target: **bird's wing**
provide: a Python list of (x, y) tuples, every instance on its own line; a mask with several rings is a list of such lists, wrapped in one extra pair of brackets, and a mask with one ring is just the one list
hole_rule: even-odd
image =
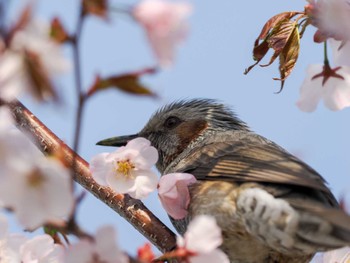
[(350, 216), (338, 209), (323, 206), (322, 203), (316, 201), (299, 194), (293, 193), (282, 198), (276, 198), (263, 186), (248, 184), (242, 184), (238, 191), (236, 203), (236, 212), (242, 219), (246, 227), (253, 236), (257, 237), (269, 246), (283, 253), (288, 253), (292, 251), (297, 252), (301, 251), (306, 254), (311, 254), (317, 251), (333, 249), (349, 245), (350, 243)]
[[(336, 206), (337, 202), (327, 187), (323, 178), (312, 168), (300, 160), (273, 143), (257, 135), (240, 137), (239, 141), (235, 138), (219, 142), (210, 143), (203, 146), (200, 151), (194, 151), (188, 158), (192, 160), (184, 165), (180, 165), (181, 171), (191, 173), (199, 180), (223, 180), (239, 182), (252, 182), (266, 184), (277, 184), (288, 189), (292, 186), (299, 186), (322, 192), (332, 206)], [(275, 192), (275, 196), (284, 194)]]

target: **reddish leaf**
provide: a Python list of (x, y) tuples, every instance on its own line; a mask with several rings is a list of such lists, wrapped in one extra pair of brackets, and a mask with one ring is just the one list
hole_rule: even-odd
[(157, 97), (157, 95), (139, 82), (139, 78), (143, 75), (148, 73), (154, 73), (156, 69), (152, 68), (153, 69), (146, 69), (141, 71), (114, 76), (107, 77), (102, 79), (97, 75), (95, 82), (88, 92), (88, 96), (90, 96), (96, 92), (102, 90), (112, 88), (116, 88), (122, 91), (130, 94), (150, 96)]
[(139, 260), (145, 263), (152, 263), (155, 258), (155, 256), (153, 252), (150, 244), (148, 243), (145, 244), (145, 245), (139, 248), (137, 252), (138, 256), (138, 260)]
[(37, 100), (41, 101), (53, 98), (53, 99), (57, 100), (58, 98), (52, 83), (51, 82), (47, 71), (43, 66), (39, 56), (33, 52), (29, 51), (26, 51), (24, 57), (24, 63), (26, 72), (29, 78), (32, 94)]
[(29, 3), (23, 10), (15, 24), (12, 27), (9, 31), (7, 38), (5, 41), (6, 43), (10, 43), (13, 37), (18, 30), (21, 30), (28, 24), (32, 17), (32, 7)]
[[(264, 40), (261, 44), (255, 44), (253, 51), (253, 59), (257, 62), (245, 69), (244, 75), (245, 74), (249, 73), (249, 71), (259, 63), (267, 53), (269, 49), (269, 47), (267, 41)], [(258, 39), (255, 41), (258, 42)]]
[(107, 0), (83, 0), (82, 5), (83, 3), (83, 11), (85, 14), (89, 14), (97, 16), (102, 18), (105, 19), (107, 18), (108, 5)]
[(268, 64), (262, 65), (263, 67), (271, 65), (274, 61), (280, 54), (285, 47), (293, 31), (295, 23), (288, 20), (283, 20), (274, 28), (270, 35), (266, 40), (270, 48), (274, 49), (274, 53), (271, 58)]
[(300, 49), (300, 37), (297, 23), (295, 22), (291, 25), (292, 29), (290, 35), (289, 33), (288, 41), (280, 54), (279, 59), (280, 57), (280, 62), (279, 69), (281, 78), (280, 79), (274, 78), (276, 80), (280, 80), (281, 82), (281, 87), (279, 92), (282, 91), (284, 85), (285, 79), (289, 76), (293, 69), (297, 61)]
[(272, 29), (279, 23), (283, 20), (289, 20), (298, 14), (301, 14), (301, 12), (297, 12), (296, 11), (292, 12), (284, 12), (276, 15), (269, 19), (265, 24), (258, 38), (258, 39), (262, 40), (265, 39), (268, 33)]
[(69, 40), (70, 38), (68, 34), (62, 24), (60, 20), (56, 16), (51, 22), (50, 35), (52, 39), (59, 43), (63, 43)]

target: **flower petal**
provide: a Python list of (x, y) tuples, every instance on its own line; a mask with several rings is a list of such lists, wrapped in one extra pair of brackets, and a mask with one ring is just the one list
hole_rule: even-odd
[(188, 185), (196, 182), (196, 178), (193, 175), (185, 173), (174, 173), (162, 176), (159, 181), (158, 192), (159, 197), (163, 207), (170, 216), (175, 219), (180, 219), (184, 218), (187, 214), (187, 210), (190, 200), (190, 196), (188, 188)]
[(157, 176), (154, 172), (146, 170), (142, 170), (137, 172), (137, 175), (135, 179), (135, 183), (134, 187), (130, 189), (129, 194), (134, 198), (138, 199), (142, 199), (146, 197), (152, 192), (156, 190), (157, 188), (158, 177)]
[(113, 164), (110, 163), (107, 159), (109, 155), (108, 153), (102, 153), (93, 157), (90, 162), (90, 166), (89, 167), (95, 181), (101, 185), (106, 186), (107, 186), (107, 182), (106, 180), (107, 174), (110, 174), (113, 169)]
[(316, 75), (323, 71), (323, 65), (317, 64), (314, 65), (309, 65), (306, 71), (306, 76), (302, 85), (300, 89), (300, 97), (296, 104), (299, 108), (301, 110), (307, 112), (311, 112), (315, 110), (319, 101), (322, 97), (322, 78), (311, 79)]
[(184, 236), (186, 244), (186, 248), (191, 251), (199, 253), (209, 253), (216, 249), (216, 248), (222, 244), (221, 230), (216, 223), (215, 218), (205, 215), (201, 215), (194, 218), (190, 223)]
[(324, 87), (324, 92), (323, 97), (325, 106), (332, 110), (337, 111), (350, 106), (350, 67), (344, 66), (337, 72), (345, 79), (331, 78), (329, 85)]

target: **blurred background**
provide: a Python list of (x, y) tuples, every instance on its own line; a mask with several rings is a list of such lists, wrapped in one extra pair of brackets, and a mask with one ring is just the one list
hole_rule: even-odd
[[(346, 196), (350, 189), (350, 143), (349, 136), (350, 132), (349, 109), (338, 112), (332, 112), (320, 104), (314, 113), (302, 113), (295, 105), (299, 95), (299, 90), (305, 75), (305, 70), (308, 64), (323, 63), (323, 46), (312, 42), (314, 29), (310, 26), (302, 39), (300, 56), (295, 69), (285, 84), (284, 90), (278, 95), (280, 83), (271, 79), (279, 76), (277, 60), (275, 65), (265, 68), (256, 67), (247, 75), (243, 74), (245, 68), (253, 64), (252, 55), (253, 44), (265, 22), (275, 14), (285, 11), (302, 11), (307, 2), (302, 0), (292, 1), (264, 0), (240, 1), (225, 0), (217, 1), (204, 1), (194, 0), (189, 2), (193, 5), (193, 12), (189, 20), (190, 30), (188, 37), (177, 51), (175, 63), (171, 68), (161, 71), (155, 75), (142, 77), (142, 82), (158, 94), (160, 99), (132, 96), (116, 90), (109, 90), (99, 93), (88, 101), (86, 105), (80, 141), (79, 154), (88, 161), (95, 155), (113, 149), (94, 145), (97, 141), (114, 136), (134, 133), (140, 130), (153, 112), (163, 105), (174, 100), (192, 98), (208, 98), (217, 99), (233, 108), (240, 117), (249, 124), (252, 130), (274, 141), (312, 166), (327, 180), (336, 197)], [(104, 76), (136, 70), (157, 64), (146, 38), (143, 29), (126, 14), (111, 13), (107, 22), (94, 17), (88, 17), (82, 33), (81, 50), (83, 84), (85, 88), (89, 87), (97, 74)], [(55, 133), (69, 145), (72, 146), (76, 106), (76, 97), (72, 71), (58, 79), (57, 85), (64, 102), (60, 107), (49, 104), (38, 104), (26, 96), (20, 100)], [(87, 195), (82, 203), (78, 212), (78, 222), (89, 232), (94, 233), (99, 226), (106, 224), (113, 224), (118, 232), (120, 246), (131, 254), (135, 254), (137, 248), (145, 243), (146, 239), (108, 207), (91, 195)], [(80, 0), (37, 0), (35, 4), (35, 15), (42, 20), (48, 20), (57, 15), (71, 32), (74, 30), (78, 14)], [(143, 202), (167, 225), (173, 229), (155, 193)], [(7, 21), (14, 21), (27, 1), (21, 0), (6, 0), (9, 6)], [(110, 0), (112, 6), (131, 6), (138, 1), (122, 1)], [(21, 231), (12, 217), (11, 231)], [(71, 48), (67, 46), (64, 51), (68, 59), (72, 57)]]

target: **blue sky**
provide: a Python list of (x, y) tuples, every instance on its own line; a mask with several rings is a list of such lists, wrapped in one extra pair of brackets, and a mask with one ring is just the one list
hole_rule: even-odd
[[(97, 153), (113, 150), (94, 145), (97, 141), (113, 136), (134, 133), (141, 129), (155, 110), (166, 103), (179, 99), (200, 97), (217, 99), (232, 107), (241, 118), (256, 132), (274, 141), (291, 152), (297, 154), (320, 173), (328, 182), (336, 197), (349, 191), (350, 176), (349, 137), (350, 132), (349, 109), (338, 112), (331, 112), (321, 103), (316, 111), (312, 113), (303, 113), (295, 106), (307, 64), (322, 63), (323, 46), (312, 43), (313, 28), (309, 27), (302, 41), (300, 58), (282, 93), (275, 94), (279, 89), (279, 82), (273, 81), (271, 77), (278, 77), (277, 64), (267, 68), (256, 67), (247, 75), (243, 74), (244, 69), (252, 63), (251, 53), (254, 41), (265, 21), (275, 14), (285, 11), (302, 10), (307, 1), (284, 1), (272, 0), (234, 1), (230, 0), (214, 1), (205, 1), (193, 0), (193, 13), (189, 20), (190, 32), (188, 38), (178, 50), (174, 66), (155, 75), (142, 78), (143, 82), (159, 94), (161, 98), (157, 100), (127, 95), (115, 90), (111, 90), (98, 94), (87, 103), (80, 142), (80, 155), (88, 161)], [(89, 18), (83, 29), (81, 46), (83, 78), (84, 87), (89, 87), (97, 72), (103, 76), (139, 69), (156, 63), (146, 39), (143, 30), (130, 18), (122, 14), (113, 13), (108, 23), (96, 18)], [(68, 144), (72, 145), (76, 101), (73, 78), (70, 73), (59, 78), (58, 85), (64, 98), (64, 104), (58, 108), (49, 104), (39, 105), (24, 96), (21, 100), (53, 131)], [(82, 226), (93, 233), (99, 225), (112, 224), (117, 227), (120, 245), (132, 254), (136, 253), (136, 248), (144, 243), (145, 239), (118, 215), (93, 196), (88, 196), (80, 207), (78, 219)], [(69, 29), (74, 29), (79, 1), (65, 0), (37, 0), (36, 13), (39, 18), (48, 19), (54, 15), (60, 17)], [(144, 202), (167, 226), (171, 225), (156, 196), (155, 194)], [(19, 9), (26, 1), (12, 0), (10, 18), (14, 19)], [(111, 1), (112, 4), (132, 4), (138, 1)], [(71, 58), (71, 50), (67, 47), (65, 53), (67, 57)], [(18, 229), (14, 223), (13, 228)]]

